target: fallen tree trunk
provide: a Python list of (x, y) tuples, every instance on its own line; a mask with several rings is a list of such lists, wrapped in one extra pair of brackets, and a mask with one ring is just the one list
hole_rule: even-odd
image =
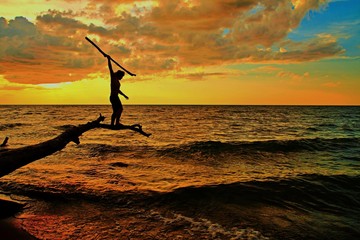
[(80, 143), (79, 137), (85, 132), (95, 128), (103, 128), (113, 130), (123, 130), (128, 129), (139, 133), (147, 137), (148, 137), (152, 134), (145, 133), (142, 129), (141, 124), (127, 125), (122, 125), (113, 126), (105, 124), (100, 124), (106, 118), (100, 114), (99, 118), (91, 122), (77, 126), (72, 127), (66, 130), (62, 133), (56, 137), (50, 140), (37, 144), (19, 148), (15, 149), (10, 149), (6, 151), (0, 151), (0, 177), (8, 174), (19, 168), (28, 164), (36, 160), (43, 158), (56, 152), (62, 149), (70, 142)]

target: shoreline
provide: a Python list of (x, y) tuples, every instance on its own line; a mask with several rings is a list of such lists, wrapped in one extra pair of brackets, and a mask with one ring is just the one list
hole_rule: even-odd
[(34, 240), (38, 239), (36, 238), (29, 233), (20, 226), (15, 217), (10, 217), (3, 219), (2, 217), (0, 220), (0, 227), (1, 237), (8, 240)]
[(17, 214), (21, 213), (23, 209), (26, 204), (13, 200), (8, 196), (0, 193), (0, 209), (2, 209), (0, 216), (0, 229), (1, 237), (8, 240), (35, 240), (37, 239), (21, 227), (15, 216)]

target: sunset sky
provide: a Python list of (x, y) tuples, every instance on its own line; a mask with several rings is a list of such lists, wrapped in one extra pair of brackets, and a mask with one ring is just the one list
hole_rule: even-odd
[(0, 104), (109, 104), (109, 76), (106, 59), (85, 39), (86, 35), (99, 45), (104, 51), (130, 71), (136, 73), (136, 77), (126, 75), (122, 81), (122, 90), (131, 98), (127, 101), (122, 98), (124, 104), (316, 104), (360, 105), (360, 0), (160, 0), (156, 1), (106, 0), (1, 0), (0, 8)]

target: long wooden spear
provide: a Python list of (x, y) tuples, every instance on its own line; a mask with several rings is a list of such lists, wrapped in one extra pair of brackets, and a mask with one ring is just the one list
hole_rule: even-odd
[[(137, 75), (130, 72), (123, 67), (113, 59), (112, 60), (111, 56), (109, 56), (111, 61), (113, 61), (116, 65), (122, 69), (127, 73), (132, 76), (136, 76)], [(108, 55), (104, 53), (106, 52), (104, 52), (92, 41), (87, 37), (84, 38), (91, 43), (95, 48), (97, 48), (98, 51), (104, 55)]]

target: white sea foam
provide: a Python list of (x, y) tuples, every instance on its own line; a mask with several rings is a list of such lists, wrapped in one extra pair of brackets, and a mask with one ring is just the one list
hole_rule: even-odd
[(269, 238), (265, 237), (262, 233), (254, 229), (250, 228), (240, 228), (236, 227), (228, 228), (217, 223), (213, 223), (213, 222), (209, 220), (204, 218), (196, 219), (182, 215), (177, 213), (170, 216), (164, 216), (160, 213), (152, 210), (151, 215), (154, 217), (162, 221), (167, 225), (180, 225), (186, 227), (190, 234), (193, 235), (196, 233), (200, 233), (203, 235), (209, 235), (213, 239), (228, 239), (235, 240), (239, 239), (244, 240), (268, 240)]

